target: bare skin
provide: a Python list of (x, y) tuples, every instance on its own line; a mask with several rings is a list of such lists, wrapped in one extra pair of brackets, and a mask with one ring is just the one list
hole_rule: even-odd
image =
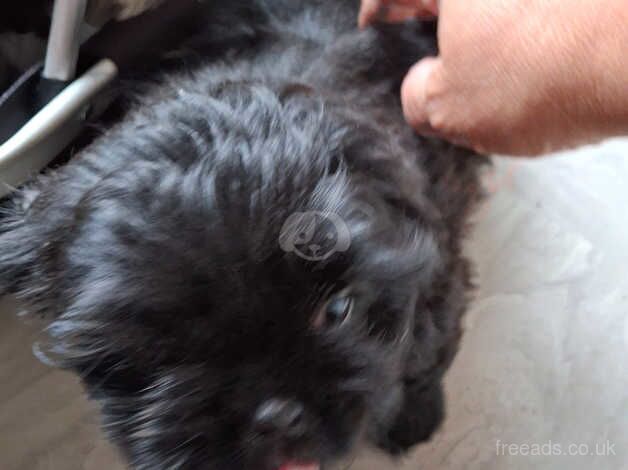
[(628, 134), (628, 3), (624, 0), (440, 0), (363, 0), (359, 20), (362, 28), (374, 21), (399, 21), (422, 16), (439, 15), (439, 56), (423, 59), (410, 70), (402, 87), (402, 101), (406, 119), (419, 132), (438, 135), (482, 152), (532, 156), (593, 142), (609, 137)]

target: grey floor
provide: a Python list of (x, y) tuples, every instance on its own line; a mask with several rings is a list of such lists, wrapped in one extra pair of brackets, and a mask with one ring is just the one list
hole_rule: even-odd
[[(432, 441), (401, 462), (387, 462), (375, 455), (364, 455), (351, 465), (353, 470), (474, 470), (563, 469), (628, 470), (628, 140), (620, 140), (537, 161), (498, 159), (495, 168), (485, 175), (491, 197), (476, 217), (476, 227), (467, 248), (477, 267), (479, 285), (474, 306), (466, 317), (466, 333), (461, 351), (447, 379), (448, 420)], [(37, 325), (26, 325), (8, 312), (14, 309), (6, 301), (0, 308), (0, 470), (117, 470), (125, 468), (97, 431), (97, 418), (74, 378), (40, 364), (31, 355), (31, 344), (36, 338)]]

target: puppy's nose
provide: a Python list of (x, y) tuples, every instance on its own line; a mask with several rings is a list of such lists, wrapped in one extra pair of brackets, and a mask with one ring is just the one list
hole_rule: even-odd
[(254, 418), (254, 426), (257, 431), (266, 434), (271, 434), (275, 433), (290, 437), (299, 437), (305, 432), (305, 411), (302, 404), (294, 400), (280, 399), (275, 398), (266, 401), (261, 404), (256, 411)]

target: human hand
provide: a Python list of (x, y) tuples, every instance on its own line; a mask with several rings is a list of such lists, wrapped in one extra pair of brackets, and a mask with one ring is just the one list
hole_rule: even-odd
[(435, 0), (363, 0), (359, 21), (363, 27), (376, 20), (393, 21), (439, 13), (439, 56), (424, 59), (411, 69), (402, 86), (402, 102), (406, 119), (419, 132), (438, 135), (482, 152), (535, 155), (628, 132), (628, 57), (624, 48), (628, 41), (628, 8), (623, 0), (592, 2), (588, 0), (441, 0), (439, 12)]

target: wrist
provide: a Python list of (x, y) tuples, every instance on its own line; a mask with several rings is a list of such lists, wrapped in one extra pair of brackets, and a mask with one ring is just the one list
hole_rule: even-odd
[(606, 0), (599, 2), (584, 0), (565, 2), (556, 0), (552, 3), (545, 3), (548, 22), (534, 22), (533, 35), (537, 44), (535, 61), (543, 71), (533, 76), (532, 89), (537, 90), (536, 101), (527, 111), (543, 115), (534, 114), (527, 116), (528, 122), (537, 120), (539, 135), (545, 135), (547, 139), (546, 151), (596, 142), (605, 138), (628, 133), (628, 61), (624, 50), (628, 41), (628, 8), (623, 0)]
[(581, 99), (585, 105), (582, 110), (587, 113), (586, 122), (593, 137), (602, 138), (628, 134), (628, 4), (623, 0), (608, 0), (604, 2), (590, 2), (598, 5), (593, 7), (583, 28), (587, 33), (583, 38), (588, 44), (582, 46), (582, 62), (588, 65), (588, 76), (585, 80), (586, 84)]
[[(601, 85), (605, 86), (606, 91), (605, 102), (615, 123), (611, 128), (615, 135), (623, 135), (628, 134), (628, 4), (623, 0), (613, 0), (609, 14), (612, 18), (612, 30), (600, 32), (601, 36), (605, 34), (605, 40), (602, 45), (605, 49), (600, 55), (601, 59), (598, 65), (598, 74)], [(603, 60), (604, 51), (608, 51), (608, 55)]]

